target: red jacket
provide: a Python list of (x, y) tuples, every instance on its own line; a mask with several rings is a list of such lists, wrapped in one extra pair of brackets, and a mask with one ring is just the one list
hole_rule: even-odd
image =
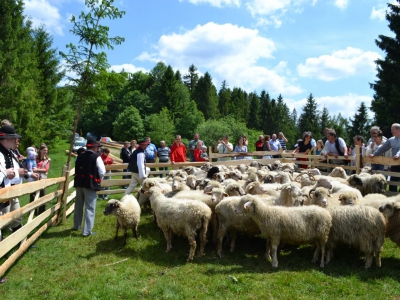
[(206, 161), (206, 160), (200, 157), (200, 156), (202, 152), (203, 151), (199, 149), (195, 149), (194, 151), (194, 155), (195, 161)]
[(113, 164), (113, 161), (111, 157), (110, 156), (109, 154), (106, 158), (103, 153), (100, 155), (102, 160), (103, 160), (104, 165), (109, 165)]
[(182, 142), (179, 146), (175, 143), (173, 143), (173, 144), (170, 148), (171, 152), (170, 157), (171, 162), (186, 162), (186, 148), (184, 144)]

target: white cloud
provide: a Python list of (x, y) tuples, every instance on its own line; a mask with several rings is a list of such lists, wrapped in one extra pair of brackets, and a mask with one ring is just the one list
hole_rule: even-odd
[(370, 19), (378, 19), (379, 21), (383, 21), (385, 20), (386, 8), (381, 8), (375, 9), (375, 7), (372, 8)]
[[(240, 7), (240, 0), (185, 0), (187, 1), (190, 3), (198, 5), (197, 4), (207, 3), (209, 4), (212, 6), (218, 7), (220, 8), (224, 6), (233, 6)], [(180, 2), (184, 1), (184, 0), (180, 0)]]
[(25, 0), (25, 7), (24, 11), (27, 16), (31, 18), (34, 27), (38, 27), (42, 24), (46, 25), (46, 29), (58, 35), (63, 35), (63, 26), (61, 22), (61, 18), (58, 9), (47, 1), (45, 0)]
[(294, 95), (301, 92), (301, 88), (285, 77), (286, 67), (286, 62), (278, 62), (276, 69), (259, 65), (267, 59), (273, 59), (272, 53), (276, 50), (275, 43), (271, 40), (259, 35), (258, 30), (250, 29), (230, 24), (221, 25), (211, 22), (204, 25), (198, 25), (193, 29), (179, 34), (175, 33), (162, 36), (155, 47), (155, 53), (144, 52), (135, 59), (154, 61), (162, 61), (186, 73), (189, 66), (193, 63), (199, 70), (213, 74), (218, 89), (221, 80), (226, 80), (230, 87), (239, 86), (250, 92), (259, 89), (265, 89), (272, 93), (280, 93), (284, 90), (286, 95)]
[(360, 49), (348, 47), (346, 49), (333, 52), (332, 55), (324, 55), (313, 58), (308, 58), (304, 64), (300, 64), (297, 66), (298, 74), (302, 77), (307, 77), (316, 78), (325, 81), (332, 81), (351, 76), (373, 72), (374, 72), (376, 67), (375, 60), (382, 57), (378, 53), (369, 51), (365, 52)]
[[(353, 118), (357, 112), (362, 102), (364, 102), (367, 108), (369, 108), (373, 96), (366, 96), (350, 93), (345, 95), (339, 96), (326, 96), (318, 97), (314, 96), (318, 106), (318, 110), (322, 112), (322, 111), (325, 106), (328, 110), (330, 116), (336, 116), (340, 113), (342, 117), (347, 118)], [(285, 102), (288, 106), (291, 112), (295, 108), (297, 112), (298, 116), (302, 113), (304, 105), (307, 103), (307, 99), (305, 98), (298, 100), (289, 99), (285, 98)], [(369, 110), (369, 116), (372, 117), (373, 113)]]
[(335, 0), (334, 2), (334, 6), (335, 6), (341, 9), (345, 9), (348, 5), (348, 2), (350, 1), (346, 0)]
[(140, 67), (137, 67), (131, 64), (124, 64), (120, 65), (112, 65), (109, 69), (118, 73), (124, 70), (125, 72), (134, 73), (141, 71), (144, 73), (148, 73), (149, 71), (144, 68)]
[(278, 11), (286, 11), (290, 5), (291, 4), (291, 0), (272, 0), (268, 1), (262, 0), (251, 0), (253, 1), (248, 1), (246, 4), (247, 9), (250, 11), (253, 16), (258, 14), (259, 15), (270, 15), (277, 12)]

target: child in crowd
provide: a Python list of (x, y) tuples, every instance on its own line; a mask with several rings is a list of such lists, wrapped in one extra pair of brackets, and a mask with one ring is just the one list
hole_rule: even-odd
[[(113, 164), (113, 160), (110, 155), (110, 149), (108, 148), (104, 148), (100, 156), (103, 161), (104, 165), (111, 165)], [(103, 199), (107, 200), (109, 197), (109, 195), (100, 195), (99, 199)], [(104, 176), (104, 178), (102, 179), (106, 180), (110, 179), (110, 176)], [(111, 170), (107, 170), (105, 175), (107, 174), (111, 174)], [(110, 190), (110, 187), (105, 187), (107, 188), (103, 188), (103, 190)]]
[[(29, 174), (33, 173), (36, 168), (37, 168), (37, 164), (36, 159), (37, 153), (33, 147), (28, 147), (27, 150), (27, 155), (25, 164), (25, 168), (27, 169)], [(33, 178), (29, 177), (27, 180), (28, 182), (33, 181)]]
[(207, 148), (206, 146), (202, 146), (202, 152), (200, 154), (200, 158), (201, 158), (206, 161), (210, 160), (209, 159), (207, 152)]

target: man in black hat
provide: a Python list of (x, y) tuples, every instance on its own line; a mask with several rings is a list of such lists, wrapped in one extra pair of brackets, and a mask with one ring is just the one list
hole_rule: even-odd
[(76, 190), (76, 195), (74, 217), (74, 225), (73, 230), (79, 230), (81, 227), (83, 216), (83, 208), (85, 205), (85, 217), (82, 235), (85, 237), (95, 234), (92, 230), (94, 225), (96, 202), (97, 197), (96, 192), (102, 189), (101, 186), (101, 180), (105, 173), (105, 166), (100, 156), (97, 152), (101, 146), (95, 139), (89, 138), (86, 145), (87, 149), (86, 151), (77, 157), (75, 165), (75, 171), (74, 186)]
[(125, 195), (130, 194), (136, 187), (139, 183), (141, 185), (148, 176), (150, 169), (146, 167), (146, 160), (144, 152), (149, 144), (148, 140), (145, 139), (139, 142), (139, 147), (131, 154), (129, 163), (128, 168), (131, 172), (132, 176), (131, 177), (131, 182), (127, 189), (126, 188)]
[[(0, 129), (0, 188), (6, 188), (16, 184), (20, 184), (23, 177), (31, 177), (35, 179), (38, 178), (37, 174), (27, 174), (27, 170), (20, 168), (17, 158), (13, 155), (12, 149), (15, 145), (17, 140), (22, 137), (15, 132), (13, 125), (3, 125)], [(20, 206), (18, 197), (6, 202), (0, 203), (0, 215), (5, 214), (11, 211), (18, 209)], [(9, 224), (12, 230), (15, 231), (22, 227), (22, 218), (18, 218)], [(1, 239), (1, 232), (0, 230), (0, 241)]]

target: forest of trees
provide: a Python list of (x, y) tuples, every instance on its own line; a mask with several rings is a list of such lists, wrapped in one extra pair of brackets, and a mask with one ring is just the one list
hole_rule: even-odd
[[(282, 131), (289, 140), (289, 148), (293, 147), (304, 131), (311, 131), (316, 140), (321, 138), (325, 127), (334, 128), (338, 135), (351, 143), (353, 135), (360, 134), (368, 139), (370, 125), (376, 124), (382, 127), (386, 136), (390, 136), (390, 126), (400, 114), (399, 98), (400, 92), (399, 77), (400, 62), (397, 53), (400, 46), (397, 39), (400, 29), (394, 25), (400, 21), (399, 6), (389, 4), (388, 20), (392, 31), (396, 32), (396, 38), (380, 36), (377, 45), (388, 54), (385, 60), (377, 60), (378, 80), (371, 86), (375, 92), (371, 109), (375, 114), (373, 119), (368, 118), (368, 107), (362, 102), (353, 118), (346, 119), (340, 115), (331, 116), (326, 107), (320, 107), (316, 98), (311, 92), (301, 112), (289, 111), (282, 94), (273, 97), (266, 91), (248, 93), (240, 87), (232, 87), (224, 80), (219, 88), (213, 84), (212, 75), (206, 71), (202, 77), (194, 64), (189, 65), (187, 73), (183, 74), (162, 62), (157, 63), (149, 73), (138, 72), (134, 73), (105, 71), (97, 79), (97, 85), (102, 87), (101, 100), (94, 98), (83, 107), (79, 117), (78, 132), (91, 132), (99, 136), (108, 136), (119, 141), (144, 138), (149, 135), (156, 144), (162, 139), (171, 144), (175, 134), (180, 134), (185, 141), (190, 140), (195, 132), (199, 132), (206, 145), (214, 144), (224, 133), (230, 135), (232, 144), (242, 134), (248, 135), (250, 150), (254, 150), (253, 145), (259, 134), (272, 134)], [(52, 145), (72, 132), (79, 96), (74, 86), (61, 85), (64, 75), (58, 50), (53, 47), (53, 39), (44, 26), (33, 28), (31, 21), (23, 16), (23, 0), (2, 0), (0, 6), (0, 118), (9, 119), (23, 136), (22, 145), (46, 143)]]

